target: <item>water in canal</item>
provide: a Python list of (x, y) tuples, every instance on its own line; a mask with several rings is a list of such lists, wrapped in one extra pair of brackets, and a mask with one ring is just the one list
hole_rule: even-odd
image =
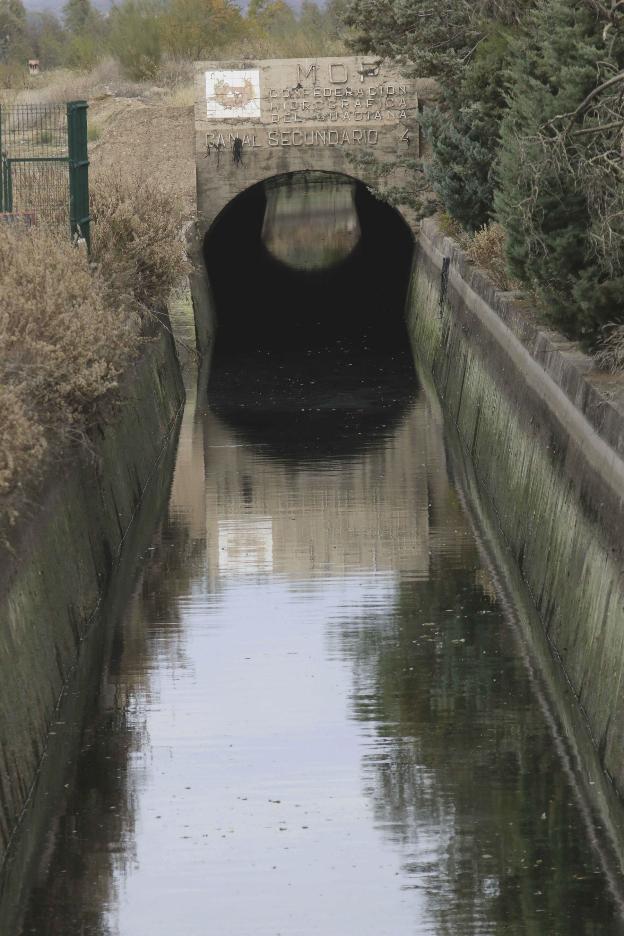
[(217, 361), (206, 400), (189, 393), (168, 505), (147, 547), (123, 560), (135, 577), (131, 598), (116, 615), (108, 659), (43, 844), (33, 885), (21, 899), (20, 933), (50, 936), (499, 936), (605, 936), (624, 932), (617, 889), (590, 842), (592, 827), (530, 672), (513, 618), (501, 602), (456, 482), (439, 419), (414, 375), (409, 353), (326, 356), (317, 352), (295, 358), (272, 354)]

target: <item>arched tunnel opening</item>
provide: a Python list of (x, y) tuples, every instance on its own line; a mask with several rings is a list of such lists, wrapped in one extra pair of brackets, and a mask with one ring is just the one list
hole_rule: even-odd
[(413, 252), (413, 235), (396, 209), (376, 198), (362, 183), (347, 176), (308, 171), (277, 177), (249, 188), (230, 203), (210, 229), (204, 243), (204, 257), (216, 307), (218, 326), (209, 387), (210, 407), (247, 442), (256, 443), (290, 461), (330, 452), (355, 455), (378, 431), (385, 432), (400, 419), (414, 394), (415, 378), (404, 313)]
[(215, 300), (218, 324), (217, 347), (219, 354), (250, 349), (301, 351), (327, 349), (388, 349), (406, 346), (404, 308), (414, 241), (406, 223), (392, 206), (374, 197), (364, 184), (347, 176), (317, 172), (301, 172), (278, 177), (253, 186), (238, 196), (223, 210), (205, 237), (204, 257)]

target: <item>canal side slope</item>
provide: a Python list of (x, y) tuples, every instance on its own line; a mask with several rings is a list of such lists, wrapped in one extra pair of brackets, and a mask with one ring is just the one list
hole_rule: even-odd
[(448, 417), (455, 423), (463, 447), (470, 457), (479, 486), (496, 515), (502, 536), (531, 594), (554, 653), (558, 656), (588, 723), (604, 767), (620, 794), (624, 794), (624, 510), (624, 390), (620, 379), (596, 372), (590, 359), (564, 338), (538, 324), (514, 295), (497, 291), (485, 275), (475, 268), (454, 241), (440, 233), (433, 220), (423, 223), (415, 256), (407, 313), (410, 333), (416, 355), (431, 376)]
[(14, 555), (5, 557), (0, 579), (0, 867), (33, 789), (59, 699), (80, 657), (81, 643), (97, 620), (98, 609), (116, 558), (148, 482), (183, 404), (184, 392), (174, 345), (169, 331), (162, 330), (146, 344), (143, 353), (122, 382), (119, 407), (113, 420), (97, 425), (90, 434), (91, 452), (75, 448), (44, 486), (42, 504), (28, 524), (22, 524)]

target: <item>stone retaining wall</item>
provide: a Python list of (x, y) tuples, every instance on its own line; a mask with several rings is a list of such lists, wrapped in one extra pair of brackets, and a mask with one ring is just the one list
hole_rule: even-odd
[(560, 336), (538, 325), (512, 295), (497, 292), (484, 274), (476, 270), (453, 241), (440, 234), (432, 220), (423, 225), (415, 257), (408, 306), (408, 323), (415, 354), (432, 378), (447, 417), (455, 423), (462, 444), (471, 460), (480, 490), (494, 511), (503, 538), (531, 594), (551, 646), (558, 657), (587, 720), (602, 763), (620, 794), (624, 793), (624, 491), (624, 411), (621, 382), (592, 372), (592, 361)]
[(61, 692), (77, 666), (81, 644), (97, 617), (98, 608), (116, 558), (167, 437), (175, 423), (185, 396), (172, 337), (164, 331), (149, 343), (143, 355), (126, 380), (119, 415), (94, 433), (95, 458), (77, 453), (71, 463), (65, 463), (49, 487), (45, 501), (21, 539), (15, 555), (0, 573), (0, 865), (34, 787)]

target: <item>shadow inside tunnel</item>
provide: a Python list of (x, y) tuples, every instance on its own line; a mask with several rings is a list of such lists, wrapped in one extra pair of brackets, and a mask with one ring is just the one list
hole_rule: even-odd
[[(354, 225), (360, 233), (356, 245), (338, 261), (322, 267), (292, 266), (276, 257), (267, 240), (267, 198), (276, 199), (280, 184), (293, 187), (293, 175), (256, 184), (233, 200), (215, 221), (204, 242), (204, 258), (215, 300), (218, 324), (217, 347), (220, 354), (238, 354), (244, 349), (303, 351), (318, 350), (335, 351), (349, 343), (352, 350), (375, 351), (404, 348), (407, 344), (404, 310), (413, 252), (413, 235), (396, 209), (376, 198), (362, 183), (342, 177), (340, 181), (317, 172), (296, 209), (292, 207), (293, 198), (284, 198), (285, 207), (270, 213), (272, 238), (301, 237), (310, 239), (309, 252), (317, 258), (320, 248), (316, 241), (325, 237), (327, 248), (344, 234), (337, 227), (345, 222), (343, 204), (339, 212), (329, 196), (333, 185), (336, 192), (349, 184), (353, 190)], [(326, 226), (318, 218), (326, 211)]]
[(217, 354), (213, 362), (207, 392), (209, 410), (246, 442), (262, 447), (268, 456), (296, 462), (318, 459), (355, 457), (381, 433), (386, 436), (400, 421), (419, 392), (412, 358), (408, 349), (373, 353), (356, 352), (350, 345), (330, 354), (309, 351), (305, 354), (257, 351), (243, 353), (237, 356)]

